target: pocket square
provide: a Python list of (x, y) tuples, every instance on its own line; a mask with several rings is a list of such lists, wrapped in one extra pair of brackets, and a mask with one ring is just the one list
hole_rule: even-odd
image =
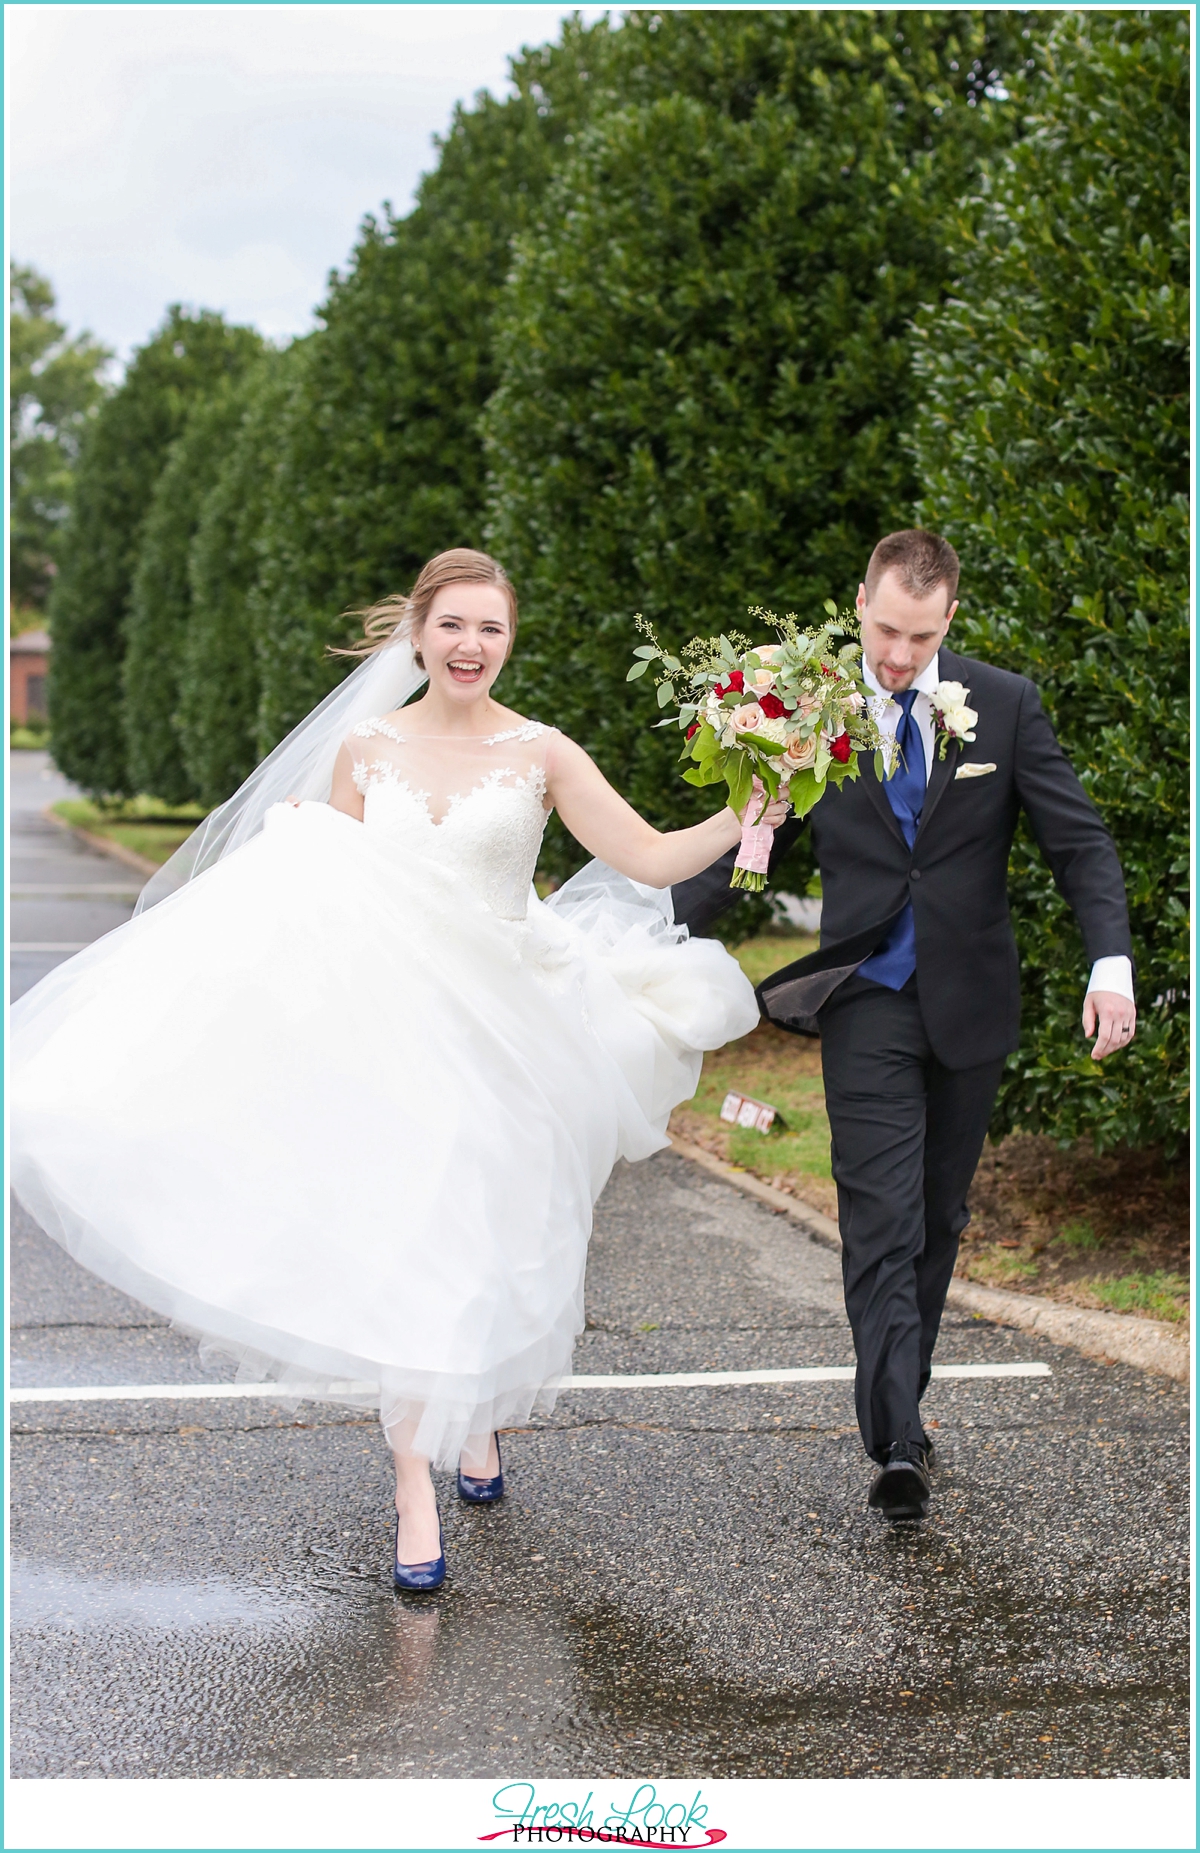
[(973, 762), (960, 765), (954, 773), (955, 780), (972, 778), (994, 773), (997, 769), (996, 763), (980, 763)]

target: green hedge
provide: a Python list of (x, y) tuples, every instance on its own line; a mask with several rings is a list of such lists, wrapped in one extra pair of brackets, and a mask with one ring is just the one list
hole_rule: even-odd
[(189, 557), (205, 498), (214, 485), (243, 416), (245, 403), (241, 379), (226, 376), (192, 411), (185, 429), (173, 444), (157, 483), (142, 533), (126, 622), (123, 685), (128, 777), (133, 790), (154, 794), (170, 805), (188, 803), (199, 797), (196, 782), (185, 765), (178, 719), (181, 677), (192, 617)]
[(244, 385), (244, 414), (204, 499), (188, 556), (190, 612), (181, 653), (176, 723), (184, 765), (200, 803), (214, 807), (232, 793), (256, 765), (261, 680), (256, 641), (255, 601), (261, 533), (267, 489), (278, 463), (279, 426), (297, 368), (302, 364), (306, 343), (298, 340), (282, 353), (268, 352)]
[(50, 664), (48, 694), (54, 759), (62, 771), (92, 794), (125, 794), (132, 789), (127, 763), (122, 694), (124, 629), (142, 530), (170, 444), (182, 431), (192, 406), (226, 374), (239, 371), (261, 349), (261, 339), (252, 329), (231, 327), (211, 311), (191, 313), (171, 307), (160, 330), (132, 358), (120, 388), (108, 398), (87, 430), (75, 475), (73, 507), (58, 550), (59, 569), (49, 607), (55, 645)]
[[(712, 806), (679, 780), (674, 737), (651, 731), (654, 703), (624, 685), (639, 607), (675, 641), (735, 625), (754, 602), (819, 616), (825, 598), (849, 603), (878, 533), (906, 522), (918, 479), (900, 436), (915, 413), (911, 318), (939, 297), (951, 273), (945, 222), (984, 150), (1016, 128), (1015, 114), (979, 98), (980, 78), (1028, 54), (1018, 31), (1002, 49), (988, 14), (742, 13), (635, 15), (619, 36), (630, 76), (621, 93), (648, 98), (597, 120), (549, 191), (539, 227), (520, 239), (498, 334), (500, 384), (486, 414), (493, 478), (489, 541), (514, 574), (526, 615), (504, 696), (576, 736), (641, 812), (663, 827), (690, 823)], [(579, 865), (581, 850), (556, 826), (548, 858), (562, 874)]]
[(957, 300), (921, 325), (918, 366), (924, 402), (916, 453), (925, 488), (920, 517), (949, 536), (964, 556), (963, 613), (955, 622), (958, 648), (1034, 677), (1067, 751), (1118, 842), (1129, 890), (1142, 1019), (1133, 1048), (1098, 1067), (1086, 1057), (1078, 1026), (1085, 963), (1078, 934), (1033, 843), (1023, 837), (1014, 856), (1012, 890), (1024, 975), (1026, 1038), (1005, 1079), (996, 1130), (1018, 1125), (1110, 1143), (1179, 1145), (1186, 1137), (1188, 1086), (1189, 562), (1188, 21), (1176, 13), (1064, 14), (1048, 40), (1048, 76), (1019, 97), (1029, 117), (1025, 139), (994, 170), (959, 225)]
[(548, 181), (557, 149), (587, 111), (596, 59), (602, 59), (609, 29), (566, 23), (561, 44), (532, 53), (514, 63), (515, 96), (502, 102), (481, 94), (472, 108), (460, 108), (410, 216), (366, 221), (346, 274), (334, 279), (319, 335), (310, 344), (279, 427), (279, 463), (270, 485), (261, 538), (260, 637), (262, 679), (259, 748), (266, 751), (347, 671), (348, 663), (329, 660), (324, 649), (354, 631), (340, 613), (410, 585), (426, 558), (447, 546), (479, 544), (483, 535), (484, 461), (477, 420), (495, 384), (491, 353), (492, 314), (508, 268), (510, 236), (529, 220)]

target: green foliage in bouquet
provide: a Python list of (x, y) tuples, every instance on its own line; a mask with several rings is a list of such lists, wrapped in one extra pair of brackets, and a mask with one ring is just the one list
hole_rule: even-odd
[(1063, 745), (1118, 843), (1130, 899), (1140, 1016), (1135, 1044), (1098, 1067), (1083, 1051), (1079, 1026), (1083, 953), (1073, 921), (1030, 837), (1022, 835), (1013, 854), (1011, 891), (1022, 960), (1027, 1037), (1005, 1076), (994, 1131), (1018, 1126), (1113, 1144), (1181, 1146), (1188, 1127), (1189, 920), (1189, 363), (1189, 20), (1178, 12), (1079, 12), (1060, 15), (1044, 48), (1045, 75), (1016, 96), (1026, 136), (990, 173), (959, 224), (960, 274), (952, 303), (922, 323), (916, 362), (926, 406), (917, 428), (917, 457), (925, 487), (919, 518), (949, 537), (964, 556), (964, 604), (952, 636), (957, 648), (1035, 679)]
[(54, 760), (63, 772), (93, 794), (125, 795), (134, 790), (127, 762), (122, 683), (126, 617), (143, 530), (159, 474), (194, 405), (227, 376), (241, 374), (262, 352), (262, 339), (253, 329), (231, 326), (209, 310), (193, 314), (177, 306), (169, 310), (161, 328), (132, 358), (120, 387), (104, 402), (86, 430), (75, 475), (73, 507), (58, 546), (59, 570), (49, 604), (55, 645), (50, 662), (48, 695)]
[[(886, 776), (881, 736), (868, 706), (868, 692), (860, 674), (861, 651), (855, 614), (826, 601), (827, 621), (818, 629), (803, 630), (794, 612), (781, 619), (765, 607), (749, 607), (750, 619), (777, 630), (779, 643), (758, 646), (739, 634), (693, 639), (675, 656), (661, 646), (652, 626), (639, 614), (635, 622), (650, 641), (635, 648), (627, 682), (641, 678), (656, 665), (657, 706), (678, 711), (657, 727), (675, 726), (687, 733), (681, 758), (694, 761), (681, 775), (687, 783), (700, 788), (725, 782), (731, 808), (740, 815), (751, 801), (756, 777), (764, 789), (763, 808), (783, 790), (798, 817), (806, 816), (831, 782), (836, 785), (859, 776), (859, 752), (874, 752), (876, 776)], [(732, 885), (759, 892), (766, 884), (757, 873), (735, 868)], [(850, 632), (852, 641), (837, 646)]]
[[(497, 336), (499, 384), (485, 417), (493, 475), (489, 543), (513, 574), (523, 601), (521, 641), (503, 682), (503, 699), (568, 730), (656, 827), (681, 827), (703, 816), (712, 798), (675, 780), (665, 737), (648, 729), (624, 695), (628, 613), (639, 606), (660, 626), (684, 610), (711, 634), (752, 594), (777, 609), (812, 610), (853, 590), (880, 533), (909, 524), (917, 475), (900, 439), (916, 411), (910, 328), (916, 310), (940, 299), (954, 271), (948, 221), (983, 152), (1017, 131), (1020, 118), (1002, 98), (1001, 76), (1031, 56), (1026, 13), (703, 10), (630, 14), (612, 42), (621, 106), (592, 117), (517, 246)], [(543, 854), (559, 875), (577, 868), (584, 852), (553, 822)]]

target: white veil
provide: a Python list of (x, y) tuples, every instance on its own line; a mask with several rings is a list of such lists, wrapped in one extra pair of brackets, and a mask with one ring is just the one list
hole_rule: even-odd
[(336, 755), (347, 732), (357, 722), (398, 708), (426, 681), (426, 672), (417, 666), (412, 643), (407, 636), (395, 636), (351, 673), (270, 753), (232, 797), (213, 811), (143, 887), (134, 914), (162, 901), (260, 831), (268, 808), (288, 798), (328, 800)]

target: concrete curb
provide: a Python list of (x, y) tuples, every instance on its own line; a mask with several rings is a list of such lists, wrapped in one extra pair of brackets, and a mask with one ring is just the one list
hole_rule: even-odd
[[(1010, 1293), (955, 1279), (951, 1285), (946, 1303), (955, 1309), (975, 1313), (995, 1322), (1038, 1333), (1053, 1343), (1071, 1346), (1085, 1355), (1111, 1362), (1120, 1362), (1183, 1382), (1190, 1382), (1190, 1342), (1167, 1322), (1064, 1305), (1037, 1295)], [(671, 1134), (672, 1149), (685, 1158), (777, 1212), (787, 1214), (820, 1243), (840, 1250), (838, 1225), (814, 1207), (725, 1162), (691, 1142)]]
[(85, 845), (119, 861), (147, 878), (158, 872), (159, 865), (108, 838), (93, 833), (80, 826), (72, 824), (56, 814), (52, 806), (46, 806), (42, 813), (45, 818), (60, 829), (72, 835)]

